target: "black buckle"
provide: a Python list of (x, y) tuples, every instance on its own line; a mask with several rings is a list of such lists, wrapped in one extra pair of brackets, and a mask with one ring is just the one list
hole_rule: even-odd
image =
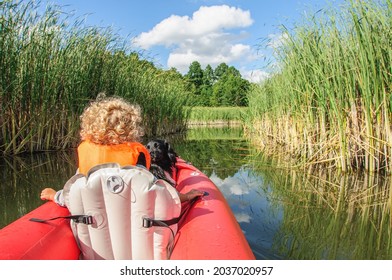
[(88, 225), (90, 225), (94, 223), (93, 218), (93, 216), (87, 215), (82, 215), (74, 217), (74, 221), (77, 223), (82, 223)]
[(153, 225), (153, 220), (149, 218), (143, 218), (143, 222), (142, 226), (145, 228), (151, 228)]

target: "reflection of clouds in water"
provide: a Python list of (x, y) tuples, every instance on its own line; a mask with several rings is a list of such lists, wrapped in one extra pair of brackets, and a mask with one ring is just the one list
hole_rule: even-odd
[(214, 172), (210, 176), (211, 181), (217, 186), (224, 196), (229, 204), (238, 222), (243, 223), (248, 223), (261, 224), (265, 226), (274, 221), (280, 221), (283, 215), (282, 210), (272, 207), (269, 196), (270, 188), (265, 186), (265, 183), (262, 176), (255, 174), (245, 167), (242, 167), (232, 176), (222, 179)]
[(223, 194), (227, 201), (236, 219), (258, 259), (275, 259), (280, 258), (272, 248), (276, 234), (279, 230), (283, 219), (283, 210), (278, 202), (272, 203), (271, 198), (272, 189), (269, 182), (265, 181), (262, 173), (256, 173), (251, 169), (244, 166), (238, 169), (233, 175), (223, 179), (219, 178), (215, 171), (211, 174), (210, 178)]
[(248, 214), (244, 213), (236, 213), (235, 216), (236, 220), (240, 223), (250, 223), (250, 222), (252, 218)]
[(223, 180), (221, 179), (213, 172), (210, 177), (210, 178), (213, 182), (224, 194), (233, 195), (239, 195), (248, 194), (249, 192), (249, 185), (243, 180), (242, 176), (238, 177), (236, 177), (236, 175), (232, 177), (228, 177)]
[(253, 220), (249, 207), (251, 207), (249, 198), (248, 196), (254, 193), (254, 188), (258, 188), (260, 185), (260, 180), (256, 179), (255, 181), (255, 177), (250, 175), (248, 171), (240, 168), (237, 173), (224, 179), (219, 178), (217, 174), (213, 172), (210, 177), (211, 181), (218, 187), (227, 200), (231, 207), (234, 215), (236, 219), (239, 223), (249, 223)]
[(221, 188), (219, 187), (223, 184), (223, 180), (218, 177), (215, 172), (213, 172), (210, 177), (211, 181), (218, 187)]
[(237, 184), (234, 184), (230, 186), (230, 190), (231, 194), (238, 195), (247, 194), (248, 192), (248, 191), (243, 189), (241, 185)]

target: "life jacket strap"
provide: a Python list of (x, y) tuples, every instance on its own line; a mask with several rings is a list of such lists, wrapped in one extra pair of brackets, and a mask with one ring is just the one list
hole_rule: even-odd
[(70, 219), (77, 223), (82, 223), (88, 225), (90, 225), (94, 223), (94, 221), (93, 216), (89, 215), (72, 215), (68, 216), (60, 216), (47, 219), (31, 218), (28, 220), (35, 222), (44, 223), (49, 221), (59, 219), (61, 218), (66, 219)]
[[(159, 226), (168, 227), (174, 224), (177, 224), (181, 219), (190, 209), (191, 207), (200, 197), (194, 197), (190, 202), (186, 204), (185, 209), (181, 214), (180, 216), (169, 220), (156, 220), (146, 217), (143, 218), (143, 225), (141, 225), (145, 228), (149, 228), (153, 226)], [(207, 191), (206, 193), (205, 191), (204, 196), (208, 195)]]
[(174, 218), (170, 220), (155, 220), (150, 218), (144, 217), (142, 226), (145, 228), (149, 228), (153, 226), (159, 226), (168, 227), (179, 222), (180, 218), (181, 217)]

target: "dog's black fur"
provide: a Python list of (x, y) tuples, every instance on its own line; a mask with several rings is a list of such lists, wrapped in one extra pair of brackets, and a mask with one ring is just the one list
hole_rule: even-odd
[(172, 168), (174, 168), (177, 161), (177, 154), (171, 146), (166, 140), (156, 139), (149, 141), (146, 147), (150, 154), (151, 158), (151, 164), (150, 171), (153, 175), (159, 179), (163, 179), (173, 185), (173, 184), (166, 176), (164, 172), (165, 170), (173, 178)]

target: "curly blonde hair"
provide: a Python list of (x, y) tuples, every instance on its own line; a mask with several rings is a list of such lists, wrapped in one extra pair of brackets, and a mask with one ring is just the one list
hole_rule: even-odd
[(81, 121), (81, 130), (80, 132), (81, 140), (87, 140), (97, 144), (108, 145), (119, 144), (127, 142), (138, 142), (144, 134), (144, 131), (141, 125), (142, 120), (141, 113), (141, 109), (139, 105), (131, 104), (119, 97), (110, 97), (92, 102), (89, 106), (87, 106), (80, 117)]

